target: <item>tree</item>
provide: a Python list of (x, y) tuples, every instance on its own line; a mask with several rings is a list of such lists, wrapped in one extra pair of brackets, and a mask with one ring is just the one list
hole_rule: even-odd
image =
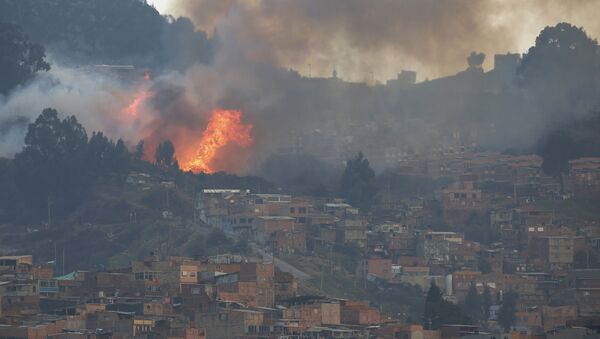
[(193, 257), (197, 259), (207, 254), (205, 240), (205, 239), (202, 235), (198, 235), (194, 237), (187, 243), (186, 248), (186, 254)]
[(91, 166), (91, 172), (96, 176), (103, 176), (107, 171), (107, 161), (110, 155), (112, 145), (107, 137), (101, 132), (93, 132), (88, 144), (88, 153), (89, 163)]
[(0, 22), (0, 75), (0, 94), (5, 94), (18, 85), (23, 83), (28, 80), (40, 71), (49, 71), (50, 65), (44, 60), (45, 56), (44, 48), (40, 45), (30, 42), (28, 37), (19, 26), (12, 24)]
[(482, 296), (482, 303), (484, 318), (485, 320), (489, 320), (490, 312), (490, 306), (492, 306), (492, 297), (490, 289), (488, 285), (486, 283)]
[(502, 296), (502, 303), (500, 308), (498, 312), (498, 322), (507, 333), (515, 323), (516, 319), (516, 302), (518, 297), (516, 293), (510, 291)]
[(473, 319), (482, 320), (482, 315), (483, 303), (482, 298), (479, 294), (474, 283), (471, 283), (466, 297), (464, 303), (464, 308), (467, 314)]
[(467, 62), (469, 66), (469, 68), (481, 68), (486, 56), (484, 53), (478, 53), (474, 51), (467, 57)]
[(169, 169), (173, 167), (175, 163), (174, 154), (175, 154), (175, 150), (174, 146), (170, 140), (167, 140), (157, 146), (155, 153), (155, 160), (158, 165), (166, 169)]
[(368, 210), (369, 210), (374, 202), (376, 193), (375, 182), (375, 175), (374, 171), (370, 166), (369, 162), (363, 155), (361, 151), (356, 157), (348, 161), (341, 179), (340, 192), (341, 196), (345, 198), (354, 206)]
[(424, 324), (427, 329), (437, 329), (441, 323), (440, 320), (440, 310), (438, 306), (443, 302), (442, 293), (435, 283), (432, 283), (426, 297), (424, 313)]
[(142, 159), (144, 156), (144, 150), (145, 152), (144, 144), (144, 140), (140, 140), (137, 144), (135, 149), (134, 158), (137, 160), (142, 160)]
[(16, 198), (19, 192), (14, 179), (16, 175), (15, 170), (14, 162), (9, 159), (0, 157), (0, 187), (3, 187), (0, 191), (0, 222), (8, 221), (12, 219), (16, 216), (18, 209), (18, 202)]
[(53, 54), (66, 54), (72, 59), (76, 58), (87, 63), (102, 62), (113, 63), (134, 60), (143, 67), (170, 66), (182, 70), (195, 63), (209, 61), (212, 54), (212, 43), (205, 32), (198, 30), (189, 19), (163, 16), (145, 0), (73, 0), (56, 2), (52, 1), (26, 0), (8, 1), (0, 1), (0, 21), (18, 21), (34, 41), (42, 42), (52, 49)]
[(111, 169), (115, 174), (123, 176), (127, 173), (129, 166), (130, 155), (124, 142), (122, 139), (118, 139), (112, 151)]
[(478, 259), (478, 267), (479, 271), (483, 274), (487, 274), (491, 272), (492, 270), (491, 264), (490, 264), (489, 260), (481, 256)]
[(536, 96), (546, 119), (553, 118), (559, 121), (565, 112), (575, 113), (579, 110), (587, 111), (597, 102), (598, 84), (598, 77), (600, 70), (600, 61), (597, 42), (589, 37), (583, 29), (566, 23), (560, 23), (552, 27), (545, 27), (536, 39), (535, 45), (531, 47), (524, 56), (518, 72), (522, 84)]
[(53, 109), (45, 109), (35, 122), (29, 125), (25, 140), (25, 148), (15, 156), (16, 176), (17, 185), (24, 196), (27, 204), (34, 208), (45, 208), (52, 203), (60, 213), (61, 209), (65, 210), (78, 202), (81, 196), (89, 186), (89, 162), (86, 156), (88, 148), (88, 141), (86, 131), (79, 123), (75, 117), (67, 117), (61, 121), (58, 117), (58, 112)]
[(564, 192), (564, 184), (563, 175), (569, 173), (569, 160), (577, 158), (579, 152), (579, 148), (571, 136), (565, 130), (557, 130), (540, 139), (536, 148), (536, 153), (543, 158), (542, 168), (545, 173), (553, 176), (559, 179), (561, 187), (561, 192)]
[(454, 304), (443, 299), (441, 290), (432, 282), (426, 298), (423, 318), (425, 327), (429, 329), (437, 329), (444, 324), (470, 324), (471, 320), (462, 310), (461, 308)]

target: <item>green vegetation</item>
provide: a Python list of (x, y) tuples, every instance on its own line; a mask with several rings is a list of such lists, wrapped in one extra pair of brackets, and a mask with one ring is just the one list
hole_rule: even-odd
[(325, 272), (321, 277), (312, 279), (310, 282), (312, 292), (318, 291), (322, 294), (332, 297), (343, 298), (347, 298), (357, 300), (368, 300), (374, 307), (378, 307), (384, 312), (391, 314), (398, 315), (409, 321), (418, 322), (423, 311), (423, 292), (419, 287), (407, 284), (400, 284), (384, 287), (365, 280), (344, 274), (336, 274), (333, 272)]
[(175, 153), (175, 149), (173, 144), (170, 140), (166, 140), (158, 145), (155, 152), (155, 156), (156, 164), (161, 167), (168, 170), (172, 168), (177, 169), (179, 168), (177, 161), (174, 157)]
[(183, 69), (195, 62), (208, 62), (212, 54), (212, 44), (205, 32), (197, 31), (191, 21), (186, 18), (163, 17), (152, 7), (142, 0), (72, 0), (50, 1), (28, 0), (1, 0), (0, 5), (0, 21), (9, 22), (17, 21), (31, 37), (33, 41), (43, 43), (52, 53), (67, 55), (71, 61), (87, 64), (102, 63), (112, 63), (116, 64), (133, 63), (142, 67), (165, 66)]
[(538, 102), (542, 118), (555, 123), (559, 126), (542, 137), (537, 143), (536, 153), (543, 157), (543, 169), (545, 173), (559, 178), (563, 189), (563, 175), (569, 172), (569, 160), (584, 156), (598, 156), (600, 152), (600, 144), (598, 136), (600, 118), (596, 117), (589, 118), (590, 108), (598, 105), (598, 78), (600, 74), (600, 66), (599, 47), (597, 41), (589, 37), (583, 29), (566, 23), (560, 23), (554, 26), (544, 28), (537, 38), (535, 44), (524, 56), (518, 71), (522, 84)]
[(502, 302), (501, 306), (498, 312), (498, 320), (499, 324), (503, 327), (505, 331), (509, 331), (511, 327), (515, 324), (516, 318), (516, 302), (518, 298), (517, 294), (511, 291), (503, 295)]
[(481, 256), (478, 259), (478, 267), (479, 271), (483, 274), (487, 274), (491, 272), (492, 270), (490, 262), (485, 258)]
[(32, 78), (37, 72), (50, 70), (50, 65), (44, 60), (45, 54), (44, 48), (41, 45), (30, 42), (29, 38), (18, 25), (11, 24), (0, 22), (0, 75), (0, 94), (7, 94), (10, 90), (19, 85)]
[(467, 295), (464, 301), (463, 308), (467, 315), (472, 319), (479, 321), (483, 320), (484, 315), (483, 304), (483, 298), (478, 292), (474, 284), (471, 284), (468, 291)]
[[(166, 255), (209, 255), (226, 252), (247, 253), (249, 249), (246, 239), (233, 242), (217, 231), (207, 232), (208, 228), (195, 226), (195, 232), (190, 228), (195, 196), (198, 189), (216, 187), (251, 189), (264, 192), (274, 191), (273, 185), (261, 178), (239, 176), (223, 173), (194, 175), (179, 170), (173, 157), (174, 149), (169, 147), (160, 164), (150, 163), (140, 158), (142, 143), (131, 154), (122, 140), (113, 141), (100, 132), (93, 132), (89, 139), (86, 131), (73, 115), (60, 120), (57, 110), (45, 109), (35, 122), (29, 125), (24, 148), (12, 159), (0, 159), (0, 230), (0, 242), (4, 253), (32, 253), (39, 261), (52, 260), (64, 250), (69, 260), (66, 265), (61, 262), (59, 270), (88, 269), (122, 266), (153, 251)], [(143, 185), (127, 183), (126, 179), (131, 172), (142, 172), (149, 181)]]
[(375, 184), (375, 175), (374, 171), (371, 167), (369, 161), (365, 158), (361, 152), (355, 157), (347, 162), (346, 167), (341, 177), (340, 190), (341, 196), (348, 200), (351, 205), (362, 209), (369, 210), (374, 204), (377, 191)]
[(358, 261), (362, 256), (362, 251), (358, 245), (354, 244), (335, 244), (333, 249), (332, 258), (334, 262), (338, 263), (350, 274), (355, 274), (358, 263)]
[(441, 290), (433, 282), (426, 296), (423, 318), (424, 327), (428, 329), (437, 329), (444, 324), (471, 324), (471, 320), (463, 311), (460, 307), (450, 302), (443, 299)]
[(482, 298), (483, 315), (484, 317), (483, 319), (487, 321), (489, 319), (490, 315), (490, 308), (493, 304), (492, 295), (491, 296), (491, 291), (488, 285), (486, 284), (481, 298)]
[(74, 116), (59, 119), (57, 110), (45, 109), (35, 122), (30, 124), (25, 139), (25, 147), (21, 152), (17, 153), (14, 160), (2, 175), (8, 181), (13, 181), (14, 185), (8, 186), (15, 191), (6, 192), (0, 204), (7, 207), (5, 217), (31, 222), (47, 218), (50, 223), (54, 219), (63, 218), (82, 203), (93, 184), (99, 181), (123, 180), (128, 171), (129, 154), (122, 141), (113, 142), (100, 133), (96, 133), (88, 140), (87, 133)]
[(201, 234), (197, 235), (188, 242), (185, 248), (185, 255), (190, 256), (195, 258), (225, 253), (247, 254), (251, 252), (247, 238), (241, 238), (235, 241), (230, 238), (220, 229), (213, 229), (207, 234)]

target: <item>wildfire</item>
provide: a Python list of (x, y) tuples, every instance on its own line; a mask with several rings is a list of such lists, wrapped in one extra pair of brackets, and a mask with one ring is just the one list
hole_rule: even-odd
[(230, 143), (234, 143), (243, 147), (247, 147), (251, 145), (253, 141), (251, 133), (253, 126), (250, 124), (244, 124), (241, 122), (242, 112), (235, 110), (230, 110), (214, 109), (207, 126), (202, 135), (201, 139), (194, 156), (181, 164), (182, 169), (196, 173), (204, 172), (205, 173), (213, 173), (215, 170), (213, 162), (219, 150)]
[(123, 108), (122, 112), (126, 118), (130, 119), (134, 119), (138, 117), (140, 109), (146, 100), (150, 98), (154, 94), (147, 88), (149, 87), (148, 83), (151, 79), (151, 75), (150, 71), (145, 71), (143, 75), (143, 81), (139, 87), (133, 99), (127, 106)]
[(140, 108), (147, 99), (151, 97), (151, 92), (145, 89), (142, 89), (136, 93), (132, 102), (123, 109), (123, 113), (129, 118), (134, 118), (138, 117)]

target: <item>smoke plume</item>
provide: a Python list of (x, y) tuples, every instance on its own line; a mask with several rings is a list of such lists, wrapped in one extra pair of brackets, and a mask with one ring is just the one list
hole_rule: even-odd
[[(386, 80), (402, 69), (418, 70), (420, 79), (452, 74), (467, 68), (466, 58), (473, 50), (489, 55), (511, 51), (524, 51), (531, 46), (542, 27), (564, 20), (584, 26), (591, 36), (598, 36), (600, 25), (591, 14), (600, 1), (542, 1), (394, 0), (367, 1), (355, 0), (173, 0), (173, 13), (190, 16), (199, 29), (205, 30), (211, 37), (212, 58), (176, 70), (158, 69), (154, 78), (144, 81), (141, 74), (136, 79), (127, 81), (86, 68), (74, 68), (54, 62), (52, 70), (0, 99), (0, 155), (13, 155), (22, 145), (27, 122), (31, 121), (46, 107), (52, 107), (67, 115), (76, 115), (89, 132), (99, 130), (114, 138), (122, 138), (131, 145), (144, 138), (147, 158), (151, 158), (156, 145), (169, 138), (180, 151), (189, 154), (189, 145), (198, 145), (215, 107), (243, 112), (242, 123), (252, 125), (252, 149), (227, 148), (217, 157), (218, 169), (243, 173), (257, 169), (273, 152), (302, 143), (303, 152), (319, 152), (320, 159), (336, 163), (360, 150), (373, 150), (367, 157), (385, 159), (389, 154), (378, 153), (385, 149), (397, 155), (434, 149), (467, 130), (472, 133), (465, 140), (497, 148), (531, 144), (543, 130), (538, 114), (527, 120), (527, 111), (536, 108), (517, 100), (522, 96), (509, 91), (498, 94), (495, 88), (481, 97), (468, 87), (481, 81), (481, 73), (467, 72), (453, 82), (424, 83), (402, 91), (370, 86), (374, 79)], [(341, 78), (366, 83), (346, 83), (330, 76), (335, 68)], [(493, 58), (487, 57), (483, 68), (490, 69)], [(136, 114), (124, 114), (134, 104)], [(308, 79), (309, 73), (326, 79)], [(385, 160), (372, 162), (384, 167)]]
[[(274, 61), (280, 66), (293, 68), (304, 74), (329, 75), (335, 68), (343, 78), (353, 80), (385, 80), (394, 76), (401, 69), (418, 70), (422, 79), (452, 74), (465, 67), (465, 56), (475, 49), (488, 54), (526, 51), (542, 28), (563, 21), (586, 27), (592, 36), (598, 36), (600, 25), (594, 15), (600, 4), (598, 0), (582, 0), (568, 1), (556, 0), (508, 1), (492, 0), (471, 1), (467, 0), (381, 0), (375, 1), (349, 0), (172, 0), (171, 12), (188, 16), (203, 30), (219, 35), (222, 26), (235, 27), (237, 36), (245, 42), (247, 55), (257, 59)], [(489, 70), (492, 61), (490, 57), (485, 65)]]

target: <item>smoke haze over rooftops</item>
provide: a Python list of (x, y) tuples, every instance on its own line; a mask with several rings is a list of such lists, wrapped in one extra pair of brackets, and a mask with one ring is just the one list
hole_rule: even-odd
[[(293, 68), (306, 75), (310, 72), (314, 76), (329, 76), (334, 68), (342, 78), (353, 81), (394, 78), (401, 69), (417, 70), (420, 80), (452, 74), (466, 67), (465, 56), (475, 49), (490, 55), (497, 53), (525, 52), (543, 27), (565, 21), (584, 27), (593, 38), (600, 34), (600, 23), (594, 16), (600, 6), (600, 0), (583, 1), (541, 0), (522, 1), (518, 0), (380, 0), (376, 1), (352, 0), (154, 0), (154, 4), (160, 9), (171, 14), (191, 17), (199, 29), (219, 35), (221, 28), (230, 27), (247, 48), (244, 52), (253, 58), (271, 61), (282, 67)], [(484, 68), (492, 68), (492, 58), (487, 58)]]

